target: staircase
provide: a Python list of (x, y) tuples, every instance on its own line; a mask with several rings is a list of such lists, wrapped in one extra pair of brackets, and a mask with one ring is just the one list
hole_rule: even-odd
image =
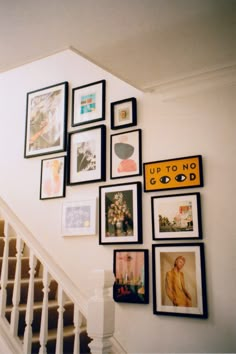
[[(13, 334), (17, 335), (22, 343), (25, 341), (24, 345), (27, 353), (59, 353), (63, 347), (63, 354), (70, 353), (74, 353), (76, 326), (74, 316), (75, 311), (74, 304), (71, 300), (64, 292), (60, 291), (58, 283), (45, 271), (41, 262), (35, 257), (30, 257), (30, 249), (23, 240), (18, 241), (12, 229), (7, 240), (4, 231), (4, 219), (0, 220), (0, 268), (2, 275), (1, 279), (2, 281), (1, 287), (4, 291), (4, 285), (6, 296), (5, 317)], [(77, 324), (77, 331), (79, 326), (79, 336), (79, 353), (91, 353), (88, 344), (92, 341), (88, 336), (86, 330), (82, 326), (82, 322)], [(63, 322), (63, 327), (61, 333), (60, 344), (56, 344), (58, 335), (58, 328)], [(42, 321), (47, 323), (47, 327), (46, 331), (41, 330)], [(4, 265), (4, 248), (8, 254), (7, 261)], [(14, 291), (14, 285), (16, 281), (18, 284), (18, 289)], [(32, 305), (29, 309), (30, 295), (32, 298)], [(46, 300), (48, 308), (43, 308)], [(7, 269), (6, 276), (2, 273)], [(33, 282), (31, 277), (33, 271)], [(43, 336), (44, 331), (47, 335)], [(59, 290), (61, 295), (59, 297)]]

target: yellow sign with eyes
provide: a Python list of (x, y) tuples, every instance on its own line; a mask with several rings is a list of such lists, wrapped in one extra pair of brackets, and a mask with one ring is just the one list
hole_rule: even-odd
[(144, 192), (163, 190), (184, 188), (199, 187), (203, 187), (202, 161), (202, 157), (199, 155), (195, 156), (185, 157), (182, 158), (167, 160), (145, 163), (143, 165), (144, 171)]

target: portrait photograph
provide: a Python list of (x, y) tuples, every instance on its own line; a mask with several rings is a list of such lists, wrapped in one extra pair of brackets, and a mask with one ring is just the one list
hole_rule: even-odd
[(24, 154), (25, 158), (65, 151), (66, 147), (67, 119), (68, 82), (64, 82), (62, 83), (27, 93), (26, 123), (25, 140), (25, 152)]
[(142, 219), (141, 215), (142, 211), (141, 204), (141, 184), (139, 181), (134, 183), (129, 183), (117, 185), (103, 186), (99, 186), (99, 220), (100, 224), (99, 235), (99, 240), (100, 244), (135, 243), (142, 243)]
[(149, 289), (148, 266), (148, 250), (133, 250), (114, 250), (113, 266), (115, 278), (115, 282), (113, 288), (113, 297), (116, 302), (136, 303), (147, 304), (149, 299), (149, 295), (148, 293)]
[(155, 196), (151, 197), (152, 218), (153, 240), (176, 239), (187, 239), (202, 238), (201, 216), (200, 201), (200, 192), (195, 193), (190, 193), (175, 195)]
[(154, 301), (153, 306), (153, 310), (154, 314), (163, 315), (168, 315), (207, 318), (206, 290), (205, 275), (204, 246), (202, 243), (193, 243), (191, 244), (168, 244), (154, 245), (152, 246), (153, 258), (153, 297)]

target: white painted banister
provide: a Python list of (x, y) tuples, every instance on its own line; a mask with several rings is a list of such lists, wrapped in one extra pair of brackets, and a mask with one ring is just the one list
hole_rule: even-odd
[(1, 277), (1, 281), (0, 300), (0, 316), (3, 317), (5, 316), (6, 307), (7, 295), (7, 289), (6, 291), (8, 276), (8, 260), (9, 248), (9, 244), (10, 228), (8, 224), (4, 224), (4, 236), (5, 234), (4, 241), (4, 249), (2, 262)]
[(80, 336), (81, 328), (80, 330), (82, 323), (82, 315), (77, 304), (74, 304), (74, 312), (73, 316), (74, 328), (74, 347), (73, 354), (79, 354), (80, 352)]
[(13, 303), (13, 307), (11, 315), (11, 320), (10, 324), (11, 332), (13, 336), (17, 336), (18, 330), (19, 312), (20, 292), (21, 271), (21, 262), (24, 243), (22, 239), (19, 237), (17, 237), (16, 250), (17, 254), (16, 255), (16, 264), (15, 277), (13, 295), (12, 301)]
[(58, 318), (57, 331), (56, 350), (56, 354), (60, 354), (63, 353), (63, 326), (64, 328), (63, 321), (63, 314), (65, 310), (64, 308), (65, 300), (65, 294), (61, 286), (59, 284), (58, 291)]
[(43, 303), (41, 319), (40, 334), (40, 347), (39, 354), (47, 354), (46, 343), (47, 345), (48, 331), (48, 296), (51, 277), (47, 269), (47, 268), (44, 267), (43, 276)]
[[(72, 333), (74, 333), (74, 339), (73, 354), (80, 354), (80, 335), (84, 324), (86, 325), (88, 336), (93, 339), (89, 346), (92, 354), (125, 353), (125, 352), (113, 336), (114, 330), (114, 314), (115, 304), (112, 297), (111, 292), (114, 281), (114, 276), (111, 270), (98, 270), (93, 272), (90, 280), (93, 288), (95, 291), (93, 296), (89, 299), (85, 296), (60, 268), (53, 262), (52, 258), (30, 232), (21, 222), (0, 197), (0, 218), (5, 220), (4, 237), (5, 245), (2, 266), (1, 281), (0, 304), (0, 322), (9, 329), (9, 333), (13, 334), (12, 339), (16, 346), (22, 345), (22, 350), (17, 350), (17, 353), (31, 354), (32, 350), (33, 331), (32, 324), (34, 324), (34, 308), (39, 309), (37, 301), (41, 300), (35, 300), (34, 286), (37, 282), (37, 299), (42, 280), (43, 284), (43, 300), (41, 316), (39, 342), (40, 345), (39, 354), (47, 354), (48, 328), (48, 313), (50, 282), (57, 285), (56, 299), (58, 304), (58, 312), (56, 344), (56, 354), (63, 354), (63, 334), (64, 316), (67, 312), (67, 309), (64, 313), (65, 302), (68, 297), (74, 305), (74, 312)], [(16, 337), (17, 327), (17, 319), (19, 316), (19, 301), (20, 295), (19, 288), (23, 284), (21, 279), (18, 290), (15, 290), (13, 298), (13, 306), (12, 323), (10, 327), (5, 317), (7, 296), (6, 288), (9, 281), (8, 276), (8, 264), (9, 238), (13, 235), (20, 240), (17, 244), (17, 263), (15, 277), (16, 284), (19, 284), (20, 264), (20, 260), (22, 260), (22, 244), (26, 246), (23, 252), (28, 254), (29, 249), (29, 271), (27, 303), (26, 309), (24, 337), (23, 340)], [(41, 264), (41, 268), (36, 267), (37, 264)], [(43, 269), (43, 277), (41, 278), (42, 271)], [(35, 275), (37, 269), (37, 279)]]
[(93, 339), (89, 346), (91, 350), (92, 354), (107, 354), (111, 353), (111, 349), (112, 345), (110, 339), (113, 335), (114, 331), (114, 321), (115, 307), (114, 302), (111, 296), (111, 288), (114, 282), (114, 276), (112, 272), (108, 270), (104, 270), (100, 269), (93, 272), (91, 279), (95, 289), (95, 293), (93, 297), (90, 298), (88, 305), (88, 315), (87, 320), (88, 324), (87, 327), (88, 335)]
[(29, 275), (30, 273), (29, 284), (27, 302), (26, 314), (25, 319), (26, 325), (24, 333), (24, 342), (23, 340), (24, 346), (24, 354), (30, 354), (31, 352), (32, 336), (32, 329), (33, 313), (34, 293), (34, 283), (35, 269), (37, 261), (35, 256), (32, 249), (31, 251), (30, 249), (30, 253), (29, 268), (30, 266)]

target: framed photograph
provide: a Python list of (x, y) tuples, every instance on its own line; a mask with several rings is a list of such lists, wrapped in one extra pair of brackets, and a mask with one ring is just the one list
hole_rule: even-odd
[(141, 128), (136, 130), (130, 131), (113, 135), (110, 136), (110, 150), (111, 148), (110, 157), (110, 171), (111, 179), (133, 176), (141, 175), (142, 171), (142, 161), (141, 132)]
[(72, 89), (72, 126), (76, 126), (94, 122), (97, 121), (104, 120), (105, 118), (105, 80), (101, 80), (93, 83), (88, 84)]
[(93, 199), (80, 201), (73, 201), (64, 203), (62, 209), (62, 236), (73, 236), (92, 235), (96, 235), (96, 198)]
[(49, 199), (56, 198), (65, 197), (65, 175), (66, 157), (62, 156), (48, 159), (41, 160), (41, 170), (40, 191), (40, 199)]
[(93, 128), (89, 128), (69, 133), (69, 147), (68, 152), (69, 156), (68, 173), (68, 185), (78, 184), (101, 181), (106, 181), (106, 125), (100, 125)]
[(156, 196), (151, 198), (152, 216), (152, 222), (153, 240), (176, 239), (201, 239), (202, 237), (201, 219), (200, 198), (200, 193), (193, 193), (174, 195)]
[(25, 146), (24, 157), (28, 158), (36, 156), (65, 151), (66, 147), (67, 117), (68, 84), (68, 82), (64, 82), (62, 83), (27, 93), (26, 123), (25, 136)]
[(113, 288), (113, 297), (116, 302), (134, 303), (147, 304), (149, 301), (149, 283), (148, 260), (148, 250), (140, 249), (128, 249), (124, 250), (114, 250), (113, 266), (113, 270), (115, 277), (115, 282)]
[(204, 246), (202, 243), (185, 243), (181, 244), (164, 244), (152, 245), (153, 277), (153, 313), (159, 315), (167, 315), (191, 317), (207, 318), (206, 284), (205, 275), (205, 269)]
[(100, 224), (99, 233), (99, 244), (105, 244), (142, 243), (142, 213), (141, 190), (141, 182), (137, 182), (133, 183), (129, 183), (117, 185), (101, 186), (99, 188), (99, 220)]
[(143, 165), (144, 183), (144, 192), (160, 191), (165, 190), (187, 188), (199, 187), (203, 187), (202, 157), (199, 155), (195, 156), (185, 157), (175, 159), (144, 163)]
[(137, 104), (136, 99), (135, 97), (131, 97), (126, 99), (114, 102), (111, 103), (111, 129), (118, 129), (125, 128), (137, 125)]

